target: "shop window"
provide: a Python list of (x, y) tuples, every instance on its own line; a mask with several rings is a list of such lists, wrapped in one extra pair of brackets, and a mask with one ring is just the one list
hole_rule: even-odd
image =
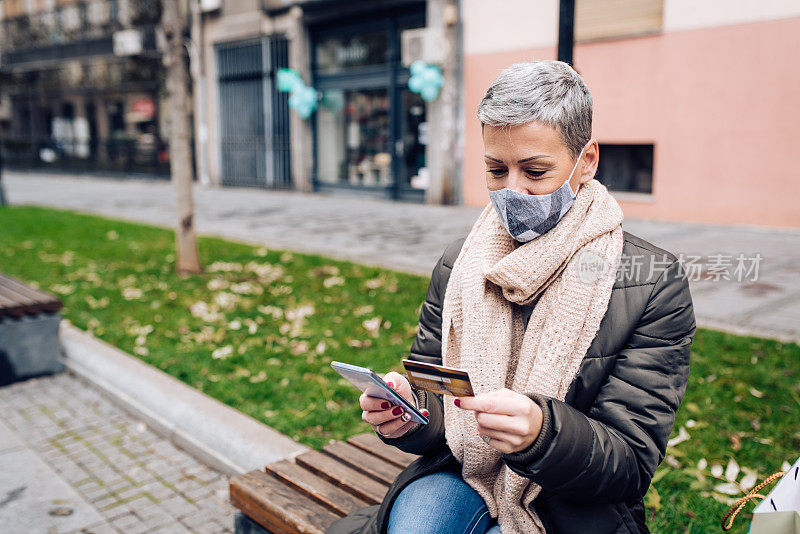
[(397, 199), (422, 200), (429, 181), (425, 160), (425, 145), (427, 141), (427, 127), (424, 102), (419, 95), (408, 90), (409, 69), (400, 62), (400, 37), (403, 30), (425, 26), (425, 6), (419, 5), (405, 13), (399, 11), (376, 13), (355, 23), (340, 24), (327, 20), (311, 27), (312, 59), (312, 84), (322, 95), (314, 120), (314, 188), (329, 190), (358, 190), (370, 194), (385, 195)]
[(652, 190), (654, 144), (622, 145), (618, 144), (600, 144), (600, 157), (596, 178), (611, 191), (651, 194)]
[(629, 37), (660, 32), (662, 28), (663, 12), (663, 0), (576, 0), (575, 9), (575, 42), (582, 42), (605, 39)]

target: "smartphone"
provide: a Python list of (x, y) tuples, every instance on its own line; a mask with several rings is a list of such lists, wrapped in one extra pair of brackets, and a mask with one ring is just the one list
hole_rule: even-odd
[(331, 366), (343, 377), (360, 390), (370, 396), (382, 398), (400, 406), (411, 415), (411, 420), (421, 424), (428, 424), (428, 419), (424, 416), (411, 404), (403, 397), (382, 380), (378, 375), (368, 368), (336, 361), (332, 361)]

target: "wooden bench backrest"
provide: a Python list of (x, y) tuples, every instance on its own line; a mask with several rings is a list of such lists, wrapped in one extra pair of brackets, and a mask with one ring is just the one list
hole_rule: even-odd
[(55, 313), (63, 307), (61, 300), (53, 295), (43, 291), (35, 289), (22, 282), (4, 274), (0, 274), (0, 319), (6, 317), (20, 317), (24, 315), (33, 315), (44, 312)]

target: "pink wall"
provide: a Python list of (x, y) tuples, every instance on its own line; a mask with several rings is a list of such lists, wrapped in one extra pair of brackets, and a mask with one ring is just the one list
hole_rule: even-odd
[[(644, 37), (575, 46), (575, 67), (588, 83), (594, 98), (594, 135), (602, 143), (628, 143), (651, 142), (655, 144), (653, 195), (648, 201), (619, 200), (627, 217), (663, 220), (793, 227), (800, 227), (800, 166), (796, 163), (800, 150), (800, 67), (796, 55), (800, 25), (800, 17), (780, 20), (682, 31)], [(501, 70), (513, 62), (556, 58), (555, 47), (465, 56), (464, 74), (466, 122), (463, 185), (464, 200), (467, 205), (484, 206), (489, 200), (485, 185), (482, 138), (475, 110), (486, 88)]]

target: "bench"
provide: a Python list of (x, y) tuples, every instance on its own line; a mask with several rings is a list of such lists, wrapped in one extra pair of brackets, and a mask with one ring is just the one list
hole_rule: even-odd
[(61, 300), (53, 295), (34, 288), (14, 278), (0, 273), (0, 384), (43, 374), (59, 372), (64, 369), (63, 363), (59, 360), (60, 348), (58, 341), (58, 331), (60, 320), (59, 312), (63, 306)]
[(346, 442), (336, 441), (323, 446), (321, 451), (312, 450), (298, 455), (292, 460), (282, 460), (267, 465), (264, 470), (255, 470), (232, 477), (229, 484), (230, 502), (240, 511), (236, 521), (236, 534), (267, 531), (274, 534), (303, 533), (323, 533), (332, 522), (358, 508), (381, 503), (390, 485), (401, 471), (418, 457), (384, 443), (373, 433), (363, 433), (348, 438)]

